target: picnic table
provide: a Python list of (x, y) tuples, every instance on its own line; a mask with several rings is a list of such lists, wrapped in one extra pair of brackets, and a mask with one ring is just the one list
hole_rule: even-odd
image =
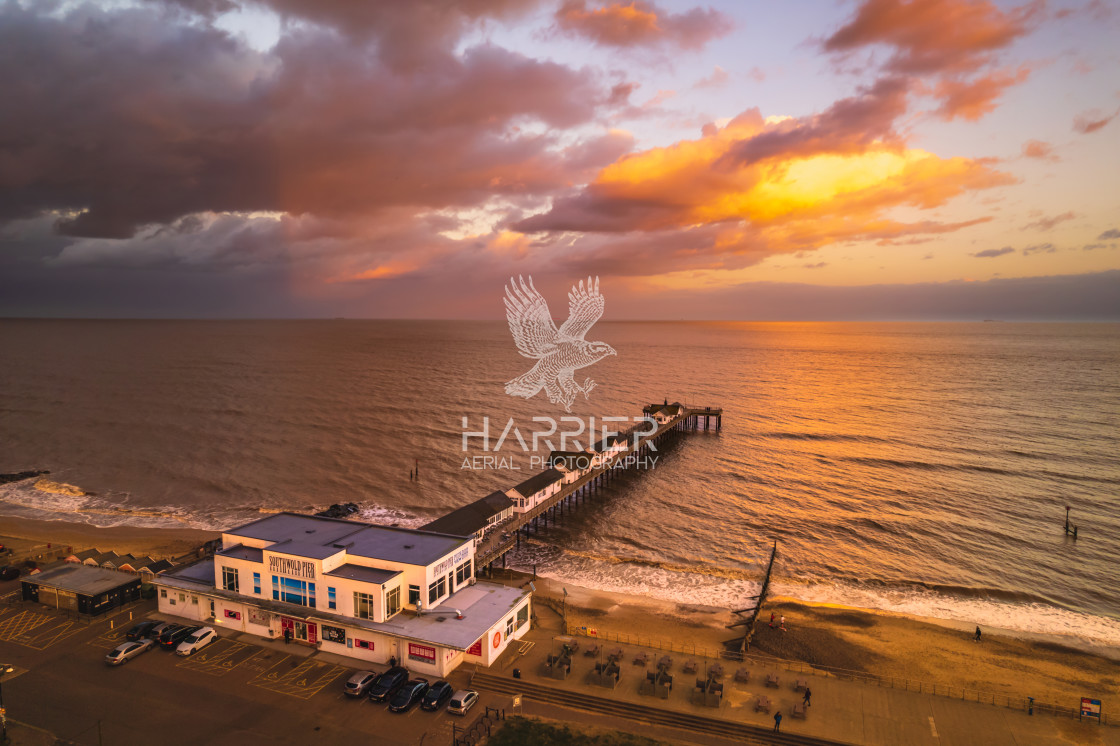
[(644, 666), (648, 663), (649, 654), (645, 652), (641, 652), (636, 655), (633, 660), (633, 665), (639, 665)]
[(585, 651), (585, 656), (589, 657), (593, 657), (598, 655), (600, 651), (600, 646), (596, 644), (591, 644)]
[(778, 675), (775, 673), (768, 673), (766, 681), (766, 686), (778, 688), (780, 683)]
[(657, 667), (662, 670), (668, 670), (672, 665), (673, 660), (669, 655), (665, 655), (657, 661)]
[(687, 674), (694, 673), (698, 670), (698, 663), (694, 660), (690, 660), (685, 663), (683, 671)]
[(770, 712), (772, 706), (770, 699), (766, 696), (759, 696), (755, 705), (755, 712), (763, 711)]
[(713, 663), (709, 668), (708, 673), (711, 678), (721, 678), (724, 673), (724, 668), (722, 664), (718, 663)]
[(623, 652), (621, 648), (616, 647), (607, 652), (607, 656), (609, 659), (616, 660), (622, 657)]
[(798, 718), (804, 719), (806, 716), (806, 708), (804, 704), (800, 702), (794, 704), (792, 710), (792, 716)]
[(741, 682), (745, 683), (750, 681), (750, 674), (748, 670), (744, 668), (739, 668), (736, 672), (733, 679), (737, 682)]
[(808, 684), (807, 680), (803, 678), (797, 679), (794, 687), (795, 691), (803, 691), (808, 688)]

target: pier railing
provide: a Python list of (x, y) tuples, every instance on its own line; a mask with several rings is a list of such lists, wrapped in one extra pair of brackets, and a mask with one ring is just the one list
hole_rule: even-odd
[[(1076, 718), (1080, 716), (1079, 707), (1030, 700), (1028, 696), (1010, 693), (998, 693), (902, 677), (887, 676), (767, 656), (748, 655), (735, 651), (698, 647), (691, 643), (670, 642), (634, 634), (620, 633), (599, 629), (594, 621), (571, 621), (570, 610), (565, 634), (584, 637), (601, 642), (613, 642), (714, 660), (731, 660), (754, 666), (777, 668), (793, 672), (828, 677), (887, 688), (898, 689), (1026, 711), (1032, 708), (1035, 713)], [(1101, 724), (1108, 724), (1108, 716), (1101, 713)], [(536, 602), (543, 600), (534, 595)]]

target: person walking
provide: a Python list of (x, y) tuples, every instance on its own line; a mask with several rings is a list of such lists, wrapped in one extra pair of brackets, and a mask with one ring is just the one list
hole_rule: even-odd
[(785, 618), (784, 614), (783, 614), (780, 619), (780, 627), (779, 627), (782, 632), (787, 631), (785, 625)]
[(979, 626), (977, 626), (975, 632), (975, 634), (974, 641), (979, 642), (981, 641), (981, 630)]
[(780, 732), (780, 724), (782, 719), (782, 715), (780, 711), (775, 713), (774, 718), (774, 725), (773, 732)]
[(769, 625), (772, 629), (774, 627), (775, 613), (771, 611), (770, 622), (769, 620)]
[(803, 703), (807, 706), (810, 706), (811, 702), (810, 703), (811, 695), (811, 689), (807, 686), (804, 693)]

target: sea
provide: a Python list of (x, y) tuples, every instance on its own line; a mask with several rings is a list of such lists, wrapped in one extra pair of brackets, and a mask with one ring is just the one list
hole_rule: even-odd
[[(614, 429), (653, 402), (722, 407), (722, 429), (687, 433), (663, 443), (655, 461), (626, 472), (601, 494), (521, 545), (509, 563), (563, 583), (696, 605), (743, 609), (757, 592), (772, 545), (778, 542), (772, 592), (793, 598), (1001, 628), (1103, 648), (1120, 647), (1120, 325), (1000, 323), (783, 323), (599, 322), (588, 336), (611, 345), (617, 353), (575, 374), (597, 385), (567, 410), (540, 394), (529, 400), (505, 394), (504, 384), (533, 366), (518, 353), (505, 322), (338, 320), (275, 321), (0, 320), (0, 473), (42, 469), (88, 494), (78, 496), (39, 491), (31, 479), (0, 486), (0, 516), (15, 516), (115, 525), (220, 529), (278, 511), (315, 511), (339, 502), (357, 502), (362, 520), (413, 527), (534, 474), (562, 431), (586, 448), (586, 430)], [(1068, 507), (1078, 538), (1063, 531)]]

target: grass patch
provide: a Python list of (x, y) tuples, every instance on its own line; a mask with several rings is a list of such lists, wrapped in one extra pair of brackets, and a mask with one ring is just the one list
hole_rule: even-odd
[(660, 746), (661, 742), (627, 733), (616, 731), (587, 732), (573, 729), (566, 725), (560, 725), (519, 717), (510, 717), (505, 723), (487, 742), (487, 746), (525, 746), (529, 744), (536, 746)]

